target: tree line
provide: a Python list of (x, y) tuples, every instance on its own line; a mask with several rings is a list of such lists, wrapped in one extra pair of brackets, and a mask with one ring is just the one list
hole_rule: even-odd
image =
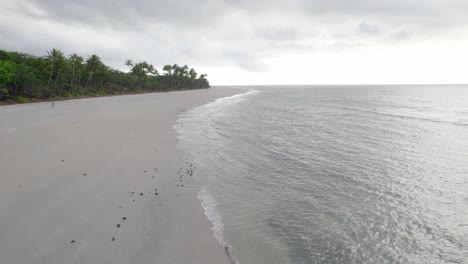
[(201, 89), (210, 87), (206, 74), (199, 75), (194, 69), (187, 66), (171, 65), (165, 65), (160, 73), (156, 67), (146, 61), (136, 62), (127, 59), (125, 63), (129, 68), (129, 72), (124, 72), (105, 65), (100, 58), (94, 54), (84, 58), (76, 54), (66, 55), (59, 50), (53, 49), (44, 56), (34, 56), (23, 53), (0, 50), (0, 102), (26, 102), (58, 98), (65, 98), (87, 96), (95, 96), (179, 90)]

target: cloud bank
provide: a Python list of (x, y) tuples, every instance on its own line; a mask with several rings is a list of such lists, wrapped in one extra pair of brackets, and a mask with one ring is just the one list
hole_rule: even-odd
[(66, 53), (77, 52), (83, 55), (95, 53), (101, 56), (105, 62), (117, 68), (124, 69), (123, 61), (127, 58), (146, 60), (157, 65), (172, 63), (185, 63), (208, 69), (216, 69), (219, 81), (234, 70), (248, 74), (264, 74), (275, 70), (279, 61), (294, 58), (306, 57), (311, 54), (358, 52), (363, 49), (393, 49), (403, 45), (412, 45), (416, 43), (436, 43), (442, 40), (458, 41), (467, 33), (468, 17), (468, 6), (465, 0), (352, 0), (293, 0), (289, 1), (205, 0), (194, 1), (188, 0), (173, 1), (169, 0), (79, 0), (75, 1), (53, 0), (3, 0), (0, 12), (0, 48), (23, 51), (40, 56), (52, 48), (59, 48)]

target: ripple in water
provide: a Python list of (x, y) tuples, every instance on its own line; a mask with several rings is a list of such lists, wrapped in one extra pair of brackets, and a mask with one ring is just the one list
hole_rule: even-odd
[(180, 134), (181, 146), (196, 157), (199, 163), (198, 181), (204, 186), (199, 195), (208, 218), (212, 221), (214, 235), (238, 263), (468, 263), (468, 86), (375, 86), (277, 87), (252, 87), (253, 91), (196, 108), (182, 115), (177, 128)]

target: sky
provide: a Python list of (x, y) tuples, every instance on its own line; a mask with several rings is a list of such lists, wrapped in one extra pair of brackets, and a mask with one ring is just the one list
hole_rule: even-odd
[(0, 0), (0, 49), (25, 52), (34, 55), (44, 55), (53, 48), (61, 49), (65, 54), (77, 53), (85, 57), (91, 54), (98, 54), (105, 63), (115, 68), (127, 71), (124, 60), (146, 61), (160, 68), (166, 64), (187, 64), (196, 68), (200, 73), (207, 73), (212, 85), (287, 84), (413, 84), (468, 83), (468, 0), (244, 0), (14, 0)]

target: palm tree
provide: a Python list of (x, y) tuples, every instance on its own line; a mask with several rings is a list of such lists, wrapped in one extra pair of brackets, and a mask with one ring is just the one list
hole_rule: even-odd
[(160, 75), (159, 74), (158, 68), (157, 70), (154, 66), (151, 73), (151, 74), (156, 76)]
[(185, 66), (181, 67), (181, 71), (180, 69), (182, 77), (185, 77), (183, 78), (187, 77), (189, 71), (189, 67), (187, 65), (183, 65)]
[(86, 67), (89, 73), (89, 76), (85, 86), (91, 86), (92, 84), (92, 80), (93, 74), (104, 64), (100, 61), (102, 60), (96, 55), (94, 54), (90, 56), (89, 56), (86, 62)]
[[(72, 75), (71, 84), (74, 85), (78, 84), (79, 81), (81, 77), (81, 67), (83, 63), (84, 59), (80, 56), (74, 53), (75, 54), (73, 54), (69, 56), (69, 60), (71, 64), (72, 70)], [(78, 75), (77, 81), (76, 82), (75, 75), (75, 71), (78, 70), (79, 70)]]
[(147, 64), (146, 66), (146, 70), (147, 74), (152, 75), (156, 72), (157, 72), (157, 71), (153, 65), (151, 64)]
[(198, 75), (194, 68), (191, 68), (188, 74), (191, 79), (196, 79)]
[(163, 67), (163, 71), (167, 72), (165, 74), (165, 75), (169, 75), (169, 76), (173, 74), (173, 69), (171, 65), (166, 65), (164, 66)]
[(126, 61), (124, 62), (126, 66), (130, 67), (131, 68), (132, 68), (134, 64), (132, 60), (130, 59), (126, 59), (128, 60), (124, 60)]
[(46, 57), (48, 60), (50, 64), (50, 72), (49, 79), (47, 83), (49, 86), (51, 83), (53, 78), (52, 78), (54, 73), (57, 72), (55, 80), (55, 84), (57, 82), (58, 78), (63, 67), (65, 62), (65, 58), (63, 53), (55, 48), (50, 51), (47, 52), (47, 56)]

